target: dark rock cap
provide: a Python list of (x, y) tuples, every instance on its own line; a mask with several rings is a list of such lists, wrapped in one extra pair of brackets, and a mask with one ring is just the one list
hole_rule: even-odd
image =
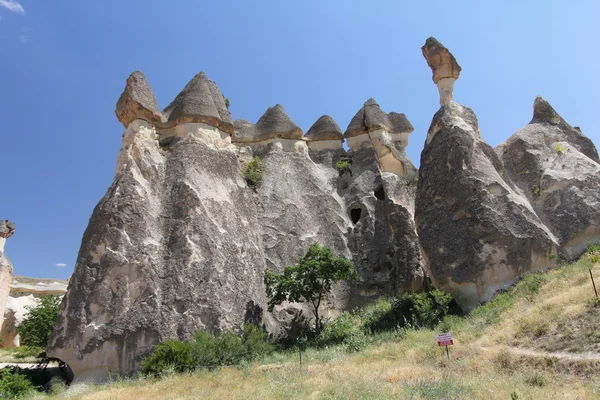
[(7, 239), (13, 235), (16, 227), (14, 223), (8, 220), (0, 220), (0, 237)]
[(553, 108), (547, 101), (538, 95), (534, 101), (534, 106), (533, 117), (530, 123), (547, 123), (555, 125), (558, 125), (562, 123), (567, 124), (562, 118)]
[(343, 135), (341, 130), (337, 123), (333, 119), (333, 118), (327, 115), (323, 115), (313, 124), (304, 137), (312, 141), (343, 140)]
[(162, 119), (157, 103), (156, 99), (148, 82), (143, 74), (139, 71), (135, 71), (127, 78), (126, 86), (117, 103), (115, 112), (119, 121), (126, 127), (132, 122), (137, 119), (141, 119), (153, 123), (160, 123)]
[(377, 129), (384, 129), (392, 133), (412, 132), (414, 129), (404, 114), (393, 113), (387, 114), (381, 109), (374, 99), (371, 98), (365, 102), (363, 107), (358, 111), (352, 119), (344, 135), (345, 138), (353, 137), (361, 135)]
[(234, 142), (257, 142), (273, 138), (298, 139), (302, 139), (302, 131), (290, 118), (280, 104), (268, 108), (255, 125), (243, 120), (236, 120), (235, 125), (235, 130), (232, 138)]
[(432, 78), (436, 85), (440, 79), (447, 78), (451, 78), (458, 79), (461, 71), (461, 68), (454, 57), (447, 48), (442, 45), (438, 40), (433, 37), (429, 37), (426, 41), (425, 45), (421, 48), (428, 65), (432, 70), (433, 75)]
[(177, 96), (170, 105), (165, 108), (164, 113), (168, 119), (168, 126), (175, 126), (183, 123), (194, 122), (201, 122), (216, 127), (225, 132), (231, 134), (233, 133), (233, 125), (230, 113), (225, 104), (225, 99), (219, 90), (216, 84), (207, 77), (204, 72), (200, 72), (195, 76)]

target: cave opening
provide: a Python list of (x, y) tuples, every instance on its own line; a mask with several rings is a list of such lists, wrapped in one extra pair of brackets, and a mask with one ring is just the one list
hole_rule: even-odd
[(385, 191), (382, 185), (379, 188), (374, 191), (374, 196), (379, 200), (385, 200)]
[(355, 225), (358, 222), (361, 216), (362, 210), (362, 208), (353, 208), (355, 209), (351, 209), (350, 214), (352, 221)]

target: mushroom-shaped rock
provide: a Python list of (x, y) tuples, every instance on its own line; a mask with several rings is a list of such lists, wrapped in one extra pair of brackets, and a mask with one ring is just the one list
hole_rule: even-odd
[(185, 123), (195, 122), (204, 123), (215, 127), (229, 134), (233, 134), (233, 125), (230, 113), (226, 106), (224, 97), (214, 82), (209, 79), (203, 72), (200, 72), (190, 81), (182, 91), (164, 111), (165, 116), (168, 118), (168, 125), (173, 126)]
[(333, 118), (327, 115), (323, 115), (313, 124), (304, 137), (312, 141), (318, 141), (341, 140), (343, 139), (343, 135), (340, 128)]
[(126, 127), (132, 122), (137, 119), (141, 119), (153, 123), (159, 123), (162, 119), (157, 103), (156, 99), (148, 82), (143, 74), (139, 71), (135, 71), (127, 78), (126, 86), (117, 103), (115, 112), (119, 121)]
[(440, 105), (449, 104), (453, 99), (453, 89), (454, 83), (459, 77), (461, 69), (456, 60), (449, 50), (433, 37), (429, 37), (426, 41), (425, 45), (421, 48), (428, 65), (432, 70), (433, 75), (432, 78), (434, 82), (438, 87), (440, 95)]
[(414, 129), (404, 114), (393, 113), (387, 114), (382, 110), (375, 100), (372, 98), (365, 102), (363, 107), (357, 112), (351, 121), (344, 135), (345, 139), (361, 135), (379, 129), (384, 129), (391, 133), (397, 133), (412, 132)]
[(236, 120), (235, 127), (235, 131), (232, 138), (234, 142), (242, 143), (257, 142), (275, 138), (279, 138), (297, 140), (302, 138), (302, 131), (290, 118), (280, 104), (276, 105), (267, 109), (267, 110), (255, 125), (243, 120)]

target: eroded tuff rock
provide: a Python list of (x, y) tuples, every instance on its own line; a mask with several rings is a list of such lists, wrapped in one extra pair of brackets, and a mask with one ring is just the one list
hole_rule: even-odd
[(118, 119), (126, 128), (131, 123), (137, 119), (144, 120), (153, 123), (160, 123), (162, 120), (162, 116), (159, 110), (156, 99), (151, 88), (144, 75), (139, 71), (135, 71), (127, 78), (126, 86), (117, 103), (115, 112)]
[(245, 120), (241, 119), (235, 121), (235, 130), (232, 137), (232, 141), (236, 143), (246, 143), (259, 142), (271, 139), (279, 138), (286, 139), (302, 139), (302, 131), (291, 119), (280, 104), (268, 108), (255, 125)]
[[(4, 310), (7, 303), (12, 279), (13, 267), (9, 259), (4, 253), (5, 244), (7, 239), (13, 235), (15, 231), (15, 225), (13, 222), (6, 220), (0, 220), (0, 310)], [(3, 314), (0, 318), (0, 327), (3, 323)]]
[(16, 329), (24, 319), (28, 312), (27, 307), (36, 307), (39, 303), (39, 297), (50, 295), (63, 296), (66, 291), (67, 286), (67, 282), (58, 280), (29, 278), (18, 276), (14, 276), (10, 288), (10, 293), (4, 311), (4, 320), (0, 332), (0, 342), (2, 347), (18, 347), (20, 344), (20, 339)]
[(323, 115), (313, 124), (307, 132), (304, 137), (309, 140), (314, 141), (323, 141), (336, 140), (343, 141), (343, 135), (341, 130), (337, 123), (328, 115)]
[(480, 138), (476, 117), (473, 111), (455, 102), (441, 107), (434, 117), (428, 135), (428, 140), (421, 155), (415, 217), (420, 242), (430, 275), (436, 286), (452, 294), (463, 309), (470, 309), (489, 299), (498, 291), (514, 283), (525, 272), (542, 270), (555, 265), (558, 240), (540, 220), (527, 200), (513, 184), (493, 149)]
[(502, 160), (506, 172), (532, 204), (537, 214), (557, 238), (561, 247), (562, 258), (570, 259), (582, 253), (588, 241), (600, 238), (600, 167), (597, 150), (590, 139), (564, 121), (546, 100), (539, 97), (535, 99), (533, 118), (529, 124), (518, 131), (505, 142), (496, 147), (495, 151)]
[(206, 76), (204, 72), (200, 72), (192, 79), (170, 105), (166, 107), (163, 113), (168, 120), (167, 126), (171, 127), (185, 123), (204, 123), (220, 129), (220, 130), (229, 134), (233, 134), (233, 124), (230, 113), (226, 105), (224, 97), (215, 83)]
[(453, 87), (455, 82), (459, 77), (461, 69), (456, 60), (450, 51), (434, 38), (430, 37), (426, 41), (425, 45), (421, 48), (428, 65), (432, 70), (432, 78), (434, 82), (438, 87), (440, 95), (440, 104), (443, 105), (449, 104), (453, 99)]
[[(165, 131), (147, 122), (138, 120), (128, 126), (119, 155), (114, 182), (95, 209), (83, 237), (74, 272), (47, 350), (48, 355), (68, 362), (77, 379), (107, 377), (108, 371), (133, 372), (142, 357), (157, 343), (169, 338), (185, 338), (201, 328), (213, 331), (238, 329), (248, 318), (260, 318), (266, 301), (263, 284), (264, 260), (255, 202), (242, 176), (236, 154), (229, 141), (229, 135), (211, 124), (222, 126), (223, 117), (209, 121), (195, 111), (213, 106), (222, 96), (211, 82), (199, 74), (169, 108), (171, 121), (196, 121), (178, 125)], [(196, 95), (210, 93), (212, 102), (206, 103)], [(165, 137), (178, 138), (161, 147)]]
[(392, 113), (386, 114), (379, 106), (374, 99), (369, 99), (355, 115), (349, 124), (344, 134), (350, 148), (357, 149), (365, 145), (372, 147), (375, 151), (376, 158), (382, 171), (389, 172), (399, 176), (413, 174), (416, 170), (406, 155), (405, 149), (408, 144), (408, 136), (414, 129), (404, 114)]

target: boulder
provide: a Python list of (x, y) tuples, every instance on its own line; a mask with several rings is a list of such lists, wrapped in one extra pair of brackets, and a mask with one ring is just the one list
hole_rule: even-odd
[(515, 283), (521, 275), (528, 272), (544, 270), (556, 264), (558, 240), (538, 217), (527, 199), (513, 183), (495, 152), (480, 136), (476, 117), (473, 111), (457, 103), (451, 103), (441, 107), (433, 118), (421, 159), (417, 192), (415, 219), (420, 243), (429, 273), (436, 287), (452, 294), (462, 308), (468, 310), (492, 298), (495, 293)]
[(115, 112), (119, 121), (127, 128), (129, 124), (138, 119), (144, 120), (154, 124), (162, 122), (162, 116), (159, 110), (156, 99), (151, 88), (144, 75), (139, 71), (135, 71), (127, 78), (126, 86), (117, 103)]
[(215, 83), (206, 76), (203, 71), (194, 76), (194, 77), (163, 112), (168, 121), (166, 125), (170, 127), (186, 123), (205, 123), (231, 135), (233, 132), (233, 124), (230, 113), (225, 102), (225, 98), (221, 93)]
[(537, 214), (557, 238), (561, 247), (561, 257), (567, 259), (573, 259), (585, 250), (587, 242), (600, 239), (600, 165), (597, 151), (593, 143), (578, 130), (566, 123), (547, 101), (539, 97), (535, 99), (532, 121), (513, 135), (505, 142), (497, 146), (495, 150), (502, 161), (506, 172), (532, 204)]

